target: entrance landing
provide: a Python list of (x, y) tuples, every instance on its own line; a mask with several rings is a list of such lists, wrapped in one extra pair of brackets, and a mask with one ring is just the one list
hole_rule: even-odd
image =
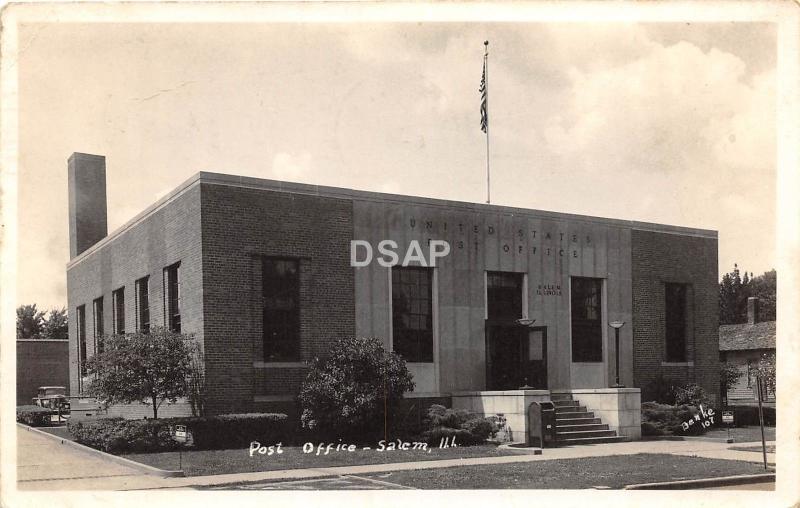
[(506, 421), (506, 429), (511, 441), (526, 442), (529, 434), (528, 409), (533, 402), (552, 402), (556, 408), (556, 441), (566, 444), (581, 444), (637, 440), (641, 438), (641, 413), (640, 390), (636, 388), (599, 388), (595, 389), (527, 390), (452, 392), (452, 405), (454, 409), (463, 409), (486, 416), (497, 416)]

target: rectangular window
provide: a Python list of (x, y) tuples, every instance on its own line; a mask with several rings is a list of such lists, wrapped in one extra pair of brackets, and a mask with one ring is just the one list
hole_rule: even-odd
[(149, 298), (149, 277), (144, 277), (135, 281), (135, 296), (136, 318), (136, 330), (148, 334), (150, 327)]
[(666, 283), (665, 290), (666, 360), (672, 362), (687, 362), (686, 348), (687, 344), (687, 285), (683, 284)]
[(432, 269), (415, 267), (400, 267), (396, 266), (391, 269), (392, 288), (393, 349), (408, 362), (433, 362), (432, 287)]
[(602, 362), (602, 279), (579, 277), (571, 277), (571, 319), (572, 341), (572, 362)]
[(293, 361), (299, 359), (300, 348), (299, 261), (290, 259), (264, 258), (262, 264), (263, 331), (264, 361)]
[(103, 297), (99, 297), (93, 301), (93, 323), (94, 335), (93, 337), (94, 341), (95, 353), (101, 353), (103, 348), (102, 339), (104, 332)]
[(487, 307), (489, 320), (505, 320), (509, 321), (519, 319), (523, 317), (522, 308), (523, 273), (499, 272), (487, 272)]
[(76, 329), (77, 333), (78, 349), (78, 357), (80, 377), (83, 378), (87, 375), (86, 362), (87, 351), (86, 344), (85, 321), (85, 306), (81, 305), (77, 309)]
[(180, 284), (179, 280), (180, 274), (180, 263), (176, 263), (164, 269), (165, 321), (170, 330), (179, 333), (181, 332), (180, 295)]
[(125, 334), (125, 302), (124, 287), (118, 289), (112, 293), (112, 321), (113, 333), (118, 334)]

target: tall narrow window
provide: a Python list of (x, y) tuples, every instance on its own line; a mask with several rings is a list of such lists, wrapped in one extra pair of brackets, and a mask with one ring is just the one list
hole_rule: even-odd
[(150, 327), (149, 296), (149, 277), (144, 277), (135, 281), (135, 296), (136, 318), (136, 330), (148, 334)]
[(393, 331), (393, 349), (408, 362), (433, 362), (432, 290), (432, 268), (404, 267), (394, 266), (392, 270), (392, 309)]
[(602, 279), (579, 277), (572, 277), (571, 282), (571, 318), (572, 340), (572, 362), (602, 362)]
[(499, 272), (488, 272), (487, 277), (487, 298), (488, 320), (514, 320), (522, 318), (522, 297), (523, 273)]
[(263, 348), (265, 361), (290, 361), (299, 359), (300, 346), (299, 265), (299, 261), (290, 259), (264, 258), (262, 265), (263, 329)]
[(169, 329), (172, 331), (180, 333), (181, 329), (180, 298), (180, 263), (176, 263), (164, 269), (165, 321)]
[(112, 320), (113, 332), (116, 334), (125, 334), (125, 302), (124, 287), (118, 289), (112, 293)]
[(78, 348), (78, 357), (80, 377), (85, 377), (87, 373), (86, 364), (87, 349), (86, 344), (85, 319), (85, 306), (82, 305), (77, 308), (77, 314), (76, 325)]
[(687, 330), (687, 286), (683, 284), (666, 283), (665, 286), (665, 305), (666, 345), (665, 343), (666, 360), (672, 362), (686, 362)]
[(93, 334), (95, 352), (96, 354), (102, 352), (103, 348), (103, 343), (102, 345), (104, 330), (103, 301), (103, 297), (99, 297), (93, 301), (93, 326), (94, 336)]

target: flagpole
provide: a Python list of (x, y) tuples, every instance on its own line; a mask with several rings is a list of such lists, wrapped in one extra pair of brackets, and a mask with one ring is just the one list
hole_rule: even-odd
[(489, 42), (488, 40), (484, 42), (485, 48), (484, 62), (485, 74), (486, 100), (485, 98), (486, 110), (486, 155), (487, 177), (487, 204), (490, 204), (490, 169), (489, 134), (488, 105), (488, 83), (489, 79), (488, 60), (488, 46)]

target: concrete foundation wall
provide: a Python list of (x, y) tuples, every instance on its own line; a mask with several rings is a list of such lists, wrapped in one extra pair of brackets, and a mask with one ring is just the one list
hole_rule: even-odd
[(504, 416), (513, 441), (525, 441), (529, 431), (527, 414), (530, 403), (535, 402), (550, 401), (550, 393), (546, 390), (512, 390), (507, 391), (457, 392), (452, 394), (452, 409), (464, 409), (487, 417), (500, 415)]
[(618, 435), (630, 440), (641, 440), (641, 394), (639, 388), (607, 388), (605, 389), (575, 389), (563, 392), (557, 390), (552, 393), (570, 393), (574, 400), (580, 401), (580, 405), (585, 407), (597, 417), (601, 419), (603, 424), (608, 424), (610, 430), (616, 431)]

